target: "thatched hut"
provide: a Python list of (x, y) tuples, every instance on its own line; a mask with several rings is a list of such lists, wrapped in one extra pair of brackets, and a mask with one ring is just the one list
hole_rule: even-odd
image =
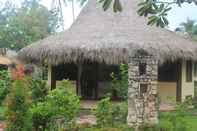
[(17, 56), (16, 52), (9, 50), (6, 48), (0, 48), (0, 70), (4, 70), (7, 69), (12, 65), (16, 64), (17, 63), (16, 56)]
[[(122, 63), (128, 63), (129, 71), (129, 110), (128, 121), (130, 125), (139, 123), (145, 120), (155, 122), (157, 117), (157, 113), (155, 113), (155, 108), (149, 106), (154, 105), (157, 90), (162, 94), (161, 97), (165, 100), (168, 95), (176, 97), (180, 101), (184, 99), (188, 95), (194, 95), (194, 82), (197, 75), (196, 66), (194, 62), (197, 58), (197, 44), (186, 39), (168, 30), (154, 27), (147, 26), (147, 21), (137, 14), (137, 8), (138, 0), (121, 0), (124, 10), (120, 13), (115, 13), (111, 10), (104, 12), (100, 6), (96, 4), (96, 0), (89, 0), (89, 1), (71, 27), (71, 28), (65, 31), (48, 37), (48, 38), (41, 40), (26, 47), (20, 51), (19, 56), (21, 59), (27, 62), (44, 62), (49, 64), (49, 79), (53, 87), (55, 84), (56, 74), (63, 72), (63, 69), (67, 68), (68, 73), (72, 68), (78, 75), (76, 76), (78, 93), (83, 93), (83, 89), (87, 88), (82, 86), (80, 81), (84, 69), (89, 73), (89, 82), (88, 91), (93, 93), (87, 93), (87, 95), (91, 95), (96, 94), (100, 87), (98, 87), (98, 81), (94, 80), (98, 78), (98, 74), (103, 72), (99, 68), (101, 64), (105, 63), (107, 65), (116, 65)], [(137, 113), (138, 109), (145, 109), (144, 114)], [(146, 104), (142, 104), (141, 100), (145, 101)], [(152, 101), (154, 103), (149, 105)], [(145, 117), (146, 119), (140, 120)], [(90, 68), (84, 68), (88, 66)]]

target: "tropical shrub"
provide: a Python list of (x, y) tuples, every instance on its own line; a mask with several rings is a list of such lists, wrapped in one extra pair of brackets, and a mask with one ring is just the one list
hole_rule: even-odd
[(33, 103), (41, 102), (44, 101), (48, 93), (48, 89), (46, 85), (46, 82), (41, 80), (34, 79), (30, 79), (29, 82), (30, 86), (29, 84), (31, 90), (31, 94)]
[(33, 127), (35, 131), (42, 131), (48, 128), (49, 124), (51, 121), (54, 114), (51, 109), (51, 105), (50, 105), (46, 102), (39, 102), (35, 105), (33, 105), (32, 109), (31, 107), (32, 119), (33, 123)]
[(128, 107), (128, 103), (126, 102), (122, 102), (118, 104), (113, 104), (112, 107), (112, 111), (113, 123), (114, 125), (121, 124), (126, 124), (127, 122)]
[(50, 92), (49, 93), (47, 96), (47, 102), (52, 105), (53, 112), (55, 112), (56, 116), (64, 117), (65, 120), (69, 122), (70, 121), (76, 116), (79, 110), (80, 106), (80, 102), (78, 96), (71, 90), (73, 86), (72, 85), (69, 81), (65, 80), (63, 84)]
[(62, 128), (69, 128), (70, 124), (73, 122), (79, 111), (80, 106), (79, 99), (73, 91), (72, 88), (73, 88), (69, 81), (66, 80), (62, 82), (62, 84), (55, 89), (49, 92), (45, 100), (34, 105), (31, 110), (33, 117), (32, 115), (33, 120), (33, 124), (37, 131), (42, 130), (54, 128), (57, 128), (54, 130), (59, 130), (60, 126)]
[(111, 85), (112, 93), (115, 92), (116, 92), (116, 95), (120, 98), (126, 100), (128, 96), (128, 66), (124, 64), (121, 64), (119, 68), (120, 69), (120, 73), (121, 74), (117, 75), (116, 74), (112, 72), (111, 75), (112, 81)]
[(98, 127), (103, 127), (112, 126), (113, 121), (112, 118), (113, 114), (112, 116), (112, 102), (111, 104), (110, 99), (109, 97), (104, 99), (103, 99), (98, 103), (94, 112), (95, 116), (96, 116), (96, 120)]
[(9, 92), (11, 85), (11, 78), (9, 76), (8, 71), (3, 70), (1, 71), (0, 72), (0, 104), (2, 104), (2, 103), (6, 97)]
[[(79, 112), (80, 106), (80, 102), (79, 98), (76, 94), (73, 89), (74, 89), (73, 85), (67, 80), (63, 80), (65, 81), (62, 81), (62, 85), (61, 83), (58, 88), (52, 91), (48, 94), (47, 99), (48, 103), (53, 107), (51, 108), (54, 113), (53, 120), (52, 122), (57, 124), (55, 124), (59, 126), (56, 128), (70, 128), (70, 124), (71, 126), (75, 120), (75, 119)], [(53, 125), (54, 126), (54, 123)]]
[(9, 131), (30, 131), (31, 129), (31, 115), (29, 111), (30, 102), (27, 87), (25, 81), (25, 80), (20, 79), (22, 80), (17, 80), (14, 82), (13, 83), (9, 94), (8, 95), (6, 103), (7, 104), (7, 108), (6, 115), (7, 125), (6, 130)]
[(118, 104), (113, 104), (110, 102), (110, 98), (106, 98), (102, 100), (97, 104), (95, 111), (94, 109), (94, 111), (95, 117), (96, 115), (97, 122), (97, 126), (100, 127), (117, 127), (117, 125), (122, 125), (126, 124), (127, 113), (128, 111), (128, 106), (126, 102), (125, 102)]

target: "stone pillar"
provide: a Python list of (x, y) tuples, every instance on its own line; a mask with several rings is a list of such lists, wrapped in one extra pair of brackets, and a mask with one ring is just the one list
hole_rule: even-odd
[(158, 123), (157, 98), (157, 84), (158, 68), (158, 64), (157, 60), (153, 59), (153, 57), (148, 55), (137, 55), (137, 56), (130, 58), (130, 61), (128, 65), (128, 80), (129, 84), (128, 91), (128, 118), (127, 116), (128, 125), (134, 127), (138, 127), (144, 123), (149, 124), (154, 124)]

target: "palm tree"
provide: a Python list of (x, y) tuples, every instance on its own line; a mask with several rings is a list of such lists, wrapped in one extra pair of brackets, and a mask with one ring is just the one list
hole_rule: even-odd
[(195, 20), (192, 20), (188, 18), (187, 21), (180, 24), (184, 31), (186, 32), (191, 36), (192, 36), (194, 32), (193, 33), (195, 25)]
[(75, 3), (78, 2), (85, 3), (83, 2), (87, 0), (52, 0), (52, 8), (55, 9), (60, 13), (61, 17), (63, 17), (63, 8), (61, 8), (68, 5), (68, 3), (71, 3), (72, 13), (73, 22), (75, 19)]
[(187, 21), (180, 24), (180, 28), (179, 26), (175, 31), (183, 32), (188, 34), (190, 38), (196, 41), (197, 41), (197, 25), (195, 20), (192, 20), (188, 18)]

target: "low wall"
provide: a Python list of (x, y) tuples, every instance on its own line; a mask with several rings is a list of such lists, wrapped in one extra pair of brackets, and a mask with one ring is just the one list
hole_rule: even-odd
[(176, 100), (176, 86), (177, 86), (176, 82), (158, 82), (158, 92), (160, 99), (162, 103), (168, 103), (175, 102)]

